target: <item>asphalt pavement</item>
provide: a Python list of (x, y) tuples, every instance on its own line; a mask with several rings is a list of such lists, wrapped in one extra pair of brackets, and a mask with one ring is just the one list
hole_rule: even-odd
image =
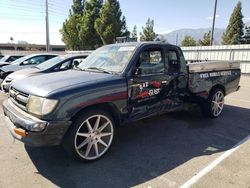
[[(5, 124), (1, 107), (0, 111), (0, 187), (6, 188), (13, 187), (23, 187), (27, 188), (32, 187), (71, 187), (69, 188), (78, 187), (142, 187), (149, 188), (160, 187), (164, 188), (169, 187), (180, 187), (189, 181), (202, 171), (207, 168), (232, 148), (237, 145), (237, 149), (206, 173), (197, 179), (191, 186), (196, 187), (250, 187), (250, 140), (243, 140), (250, 135), (250, 77), (246, 76), (242, 76), (241, 83), (241, 90), (227, 97), (224, 111), (220, 118), (216, 119), (207, 119), (202, 116), (197, 108), (187, 112), (187, 111), (171, 113), (140, 121), (126, 126), (117, 128), (116, 136), (113, 144), (109, 152), (102, 158), (94, 162), (86, 163), (81, 163), (71, 160), (60, 147), (54, 147), (34, 148), (28, 147), (18, 141), (14, 141), (9, 132)], [(7, 98), (4, 94), (0, 94), (0, 103)], [(239, 145), (242, 140), (246, 141)]]

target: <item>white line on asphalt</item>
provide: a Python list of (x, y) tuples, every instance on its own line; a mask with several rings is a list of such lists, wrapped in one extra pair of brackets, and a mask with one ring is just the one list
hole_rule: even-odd
[(240, 99), (236, 99), (231, 97), (227, 97), (226, 100), (228, 99), (231, 100), (243, 102), (250, 103), (250, 101), (248, 100)]
[(198, 180), (204, 176), (214, 168), (220, 163), (228, 157), (234, 152), (244, 143), (249, 140), (250, 140), (250, 135), (238, 143), (233, 147), (229, 150), (227, 151), (214, 161), (209, 165), (202, 170), (181, 186), (181, 188), (188, 188), (198, 181)]

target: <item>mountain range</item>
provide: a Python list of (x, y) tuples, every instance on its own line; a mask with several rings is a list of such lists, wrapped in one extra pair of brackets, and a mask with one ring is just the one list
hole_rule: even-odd
[[(164, 40), (168, 41), (168, 43), (180, 45), (186, 35), (188, 35), (192, 37), (197, 41), (203, 38), (204, 34), (209, 32), (212, 29), (210, 28), (201, 28), (199, 29), (182, 29), (176, 30), (166, 34), (161, 35), (164, 39)], [(218, 45), (221, 43), (222, 36), (225, 31), (225, 29), (217, 28), (215, 28), (214, 35), (214, 43)], [(250, 22), (248, 22), (244, 24), (247, 26), (250, 27)]]
[[(199, 29), (181, 29), (173, 31), (169, 33), (163, 35), (164, 39), (168, 41), (168, 43), (180, 45), (186, 35), (193, 37), (197, 41), (203, 38), (204, 34), (209, 32), (212, 29), (208, 28), (201, 28)], [(223, 33), (224, 31), (225, 33), (225, 29), (222, 29), (216, 28), (214, 32), (214, 43), (216, 44), (220, 44)]]

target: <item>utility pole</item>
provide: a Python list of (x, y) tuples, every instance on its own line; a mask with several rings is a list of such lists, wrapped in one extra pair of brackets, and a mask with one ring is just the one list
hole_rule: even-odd
[(215, 0), (214, 4), (214, 8), (213, 21), (212, 27), (211, 38), (210, 45), (212, 46), (213, 45), (214, 37), (214, 30), (216, 18), (217, 6), (217, 0)]
[(45, 0), (46, 14), (45, 18), (46, 24), (46, 50), (47, 52), (50, 51), (49, 36), (49, 23), (48, 8), (48, 0)]
[(176, 35), (176, 47), (178, 44), (178, 32)]

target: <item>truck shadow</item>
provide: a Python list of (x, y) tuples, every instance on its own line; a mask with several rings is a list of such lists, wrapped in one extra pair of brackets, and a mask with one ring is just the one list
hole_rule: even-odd
[(68, 158), (60, 147), (40, 148), (32, 148), (25, 146), (27, 152), (38, 171), (36, 173), (40, 174), (59, 187), (129, 187), (141, 184), (165, 173), (179, 166), (196, 157), (224, 151), (232, 147), (239, 141), (246, 137), (250, 132), (249, 118), (250, 109), (246, 109), (232, 106), (226, 106), (223, 114), (220, 118), (212, 120), (203, 118), (198, 112), (178, 112), (164, 115), (140, 121), (127, 126), (117, 128), (116, 137), (113, 145), (108, 153), (102, 159), (89, 163), (79, 163)]

